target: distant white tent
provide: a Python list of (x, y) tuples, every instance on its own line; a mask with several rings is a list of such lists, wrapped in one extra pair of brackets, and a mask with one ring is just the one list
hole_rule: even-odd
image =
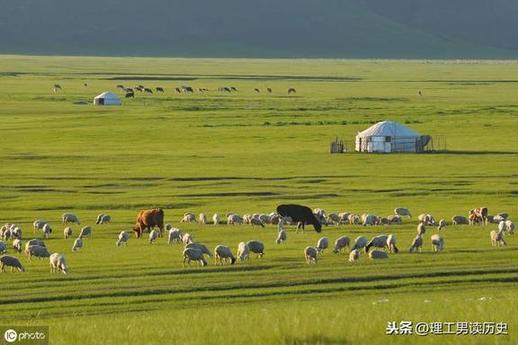
[(376, 152), (380, 153), (401, 152), (422, 152), (431, 139), (429, 135), (422, 135), (397, 122), (387, 121), (383, 121), (375, 124), (369, 128), (357, 134), (355, 149), (359, 152)]
[(94, 98), (94, 105), (121, 105), (121, 101), (119, 97), (113, 93), (108, 91), (102, 93)]

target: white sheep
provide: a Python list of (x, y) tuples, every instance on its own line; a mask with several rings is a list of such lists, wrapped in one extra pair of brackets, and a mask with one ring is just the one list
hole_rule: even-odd
[(425, 225), (431, 225), (429, 226), (436, 225), (436, 223), (435, 218), (430, 214), (420, 214), (418, 218), (419, 221), (425, 223)]
[(419, 223), (417, 227), (417, 234), (422, 236), (424, 235), (426, 231), (426, 227), (424, 222), (419, 222)]
[(361, 216), (363, 226), (365, 226), (370, 225), (368, 226), (376, 225), (378, 221), (378, 217), (372, 214), (363, 214), (362, 217)]
[(360, 216), (356, 214), (350, 214), (348, 217), (348, 223), (352, 225), (355, 225), (360, 224)]
[(444, 240), (439, 234), (435, 234), (431, 236), (431, 238), (432, 248), (434, 252), (438, 252), (443, 250), (444, 248)]
[(452, 224), (455, 225), (465, 225), (469, 224), (469, 220), (465, 217), (460, 215), (457, 215), (452, 217)]
[(219, 262), (222, 266), (225, 261), (230, 260), (230, 263), (233, 264), (235, 263), (236, 259), (233, 255), (229, 247), (223, 245), (219, 245), (214, 248), (215, 265)]
[(4, 243), (6, 242), (0, 241), (0, 254), (5, 254), (7, 251), (7, 245)]
[(52, 229), (50, 225), (50, 223), (49, 225), (48, 223), (44, 225), (42, 229), (43, 233), (45, 238), (47, 239), (49, 238), (51, 233), (52, 233)]
[(248, 247), (250, 252), (257, 254), (257, 257), (263, 257), (264, 255), (264, 246), (263, 242), (256, 240), (251, 240), (246, 243)]
[(43, 246), (41, 247), (46, 247), (45, 243), (42, 240), (38, 239), (34, 239), (27, 241), (25, 244), (25, 251), (27, 251), (30, 246), (34, 245)]
[(369, 252), (369, 258), (373, 260), (380, 259), (386, 259), (388, 258), (388, 254), (385, 251), (377, 250), (376, 249)]
[(401, 216), (397, 215), (389, 215), (387, 218), (389, 224), (400, 224), (402, 223), (402, 219)]
[(355, 239), (355, 243), (352, 249), (358, 249), (358, 250), (363, 248), (367, 245), (368, 241), (369, 240), (365, 237), (363, 236), (359, 236)]
[(413, 252), (417, 251), (421, 252), (423, 242), (422, 235), (418, 234), (413, 241), (409, 250), (409, 252)]
[(447, 223), (445, 219), (440, 219), (440, 221), (439, 221), (437, 229), (439, 230), (443, 230), (447, 225)]
[(399, 251), (399, 250), (396, 245), (397, 241), (396, 236), (392, 234), (389, 234), (386, 241), (386, 245), (389, 250), (390, 253), (395, 253), (396, 255)]
[(70, 223), (75, 223), (79, 225), (80, 223), (79, 219), (75, 214), (69, 213), (64, 213), (62, 216), (62, 222), (65, 226), (66, 225)]
[(205, 266), (208, 264), (207, 263), (201, 250), (200, 250), (196, 248), (185, 248), (183, 252), (183, 259), (184, 257), (183, 264), (184, 268), (185, 266), (186, 261), (190, 266), (190, 261), (197, 261), (201, 266)]
[(214, 225), (218, 225), (220, 222), (220, 218), (218, 214), (216, 213), (215, 213), (212, 218), (213, 219), (213, 223)]
[(71, 227), (65, 227), (64, 230), (64, 239), (67, 239), (71, 237), (73, 232)]
[(345, 236), (341, 236), (335, 240), (334, 246), (334, 250), (333, 251), (335, 254), (340, 253), (342, 252), (344, 248), (349, 248), (350, 242), (350, 241), (349, 237)]
[(185, 233), (182, 237), (182, 241), (184, 244), (188, 244), (193, 242), (193, 238), (191, 234), (189, 233)]
[(98, 215), (96, 220), (96, 224), (105, 224), (110, 223), (112, 219), (110, 215), (104, 214), (103, 215), (102, 213)]
[(504, 231), (502, 230), (496, 231), (494, 230), (490, 232), (490, 237), (492, 245), (493, 246), (506, 246), (507, 244), (504, 239)]
[(317, 260), (318, 252), (317, 248), (309, 246), (304, 249), (304, 253), (305, 259), (307, 264), (315, 263), (316, 265), (318, 258)]
[(119, 234), (118, 239), (116, 242), (116, 246), (127, 246), (127, 243), (129, 239), (129, 234), (125, 231), (121, 231)]
[(278, 244), (284, 243), (287, 239), (287, 234), (286, 230), (282, 229), (278, 231), (278, 235), (276, 241), (277, 245)]
[(81, 250), (83, 247), (83, 241), (81, 237), (77, 238), (76, 238), (72, 247), (72, 251), (76, 252), (77, 251)]
[(340, 224), (341, 220), (341, 218), (338, 214), (334, 213), (330, 213), (327, 217), (327, 221), (329, 224), (336, 225)]
[(347, 224), (348, 222), (348, 218), (350, 214), (349, 212), (342, 212), (338, 214), (339, 220), (340, 220), (340, 224)]
[(354, 262), (359, 260), (360, 256), (360, 251), (358, 249), (354, 249), (350, 251), (349, 256), (349, 262)]
[(67, 267), (64, 255), (57, 253), (53, 253), (53, 254), (49, 256), (50, 268), (50, 272), (52, 273), (61, 271), (64, 275), (68, 273), (68, 267)]
[(229, 214), (227, 218), (227, 224), (231, 225), (242, 224), (243, 224), (243, 220), (239, 215), (233, 214)]
[(26, 246), (25, 253), (27, 257), (31, 262), (32, 257), (42, 258), (51, 256), (46, 247), (41, 246), (37, 245), (31, 245), (27, 247)]
[(373, 237), (365, 247), (365, 252), (368, 253), (371, 247), (381, 248), (385, 248), (387, 244), (388, 235), (383, 235), (380, 235)]
[(183, 223), (191, 223), (196, 222), (196, 218), (194, 214), (192, 213), (185, 213), (183, 216), (183, 217), (180, 222)]
[(245, 242), (241, 242), (238, 244), (237, 255), (237, 256), (242, 262), (249, 259), (249, 257), (250, 251), (248, 246)]
[(182, 233), (180, 229), (174, 228), (172, 228), (168, 230), (168, 244), (170, 244), (182, 242)]
[(412, 217), (410, 212), (408, 208), (400, 207), (394, 209), (394, 214), (400, 216), (400, 217), (407, 216), (410, 218)]
[(324, 250), (328, 248), (329, 246), (329, 241), (327, 237), (321, 237), (317, 242), (316, 247), (319, 254), (323, 254)]
[(39, 231), (37, 230), (42, 230), (45, 224), (48, 224), (48, 222), (44, 220), (38, 219), (33, 222), (33, 226), (34, 232)]
[(22, 238), (22, 229), (19, 227), (15, 225), (13, 225), (10, 230), (11, 230), (11, 238), (16, 238), (21, 240)]
[(213, 256), (211, 252), (209, 250), (204, 244), (200, 243), (195, 243), (193, 242), (186, 245), (185, 248), (195, 248), (201, 251), (203, 254), (208, 256), (211, 257)]
[(149, 236), (149, 243), (152, 244), (158, 239), (159, 235), (159, 231), (153, 229), (153, 230), (150, 231)]
[(93, 232), (92, 228), (90, 226), (86, 226), (82, 228), (79, 235), (80, 238), (91, 237)]
[(22, 242), (21, 240), (17, 238), (18, 239), (14, 239), (12, 243), (13, 248), (19, 253), (21, 253), (22, 249)]
[(165, 226), (165, 229), (168, 231), (174, 228), (173, 227), (171, 224), (167, 223)]
[(1, 257), (0, 258), (0, 267), (2, 272), (5, 272), (5, 267), (11, 267), (11, 272), (15, 269), (21, 272), (24, 272), (25, 270), (20, 261), (15, 257), (5, 255)]
[(206, 213), (200, 213), (199, 216), (199, 223), (202, 224), (207, 224), (207, 218), (205, 214)]

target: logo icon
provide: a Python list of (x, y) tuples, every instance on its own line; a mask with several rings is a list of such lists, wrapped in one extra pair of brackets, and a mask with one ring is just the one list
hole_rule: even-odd
[(9, 329), (5, 331), (4, 336), (5, 341), (9, 343), (14, 343), (17, 339), (18, 334), (17, 333), (14, 329)]

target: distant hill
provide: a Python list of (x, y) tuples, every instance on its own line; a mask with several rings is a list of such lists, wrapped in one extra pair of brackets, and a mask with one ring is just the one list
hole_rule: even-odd
[(14, 1), (0, 1), (0, 53), (156, 56), (232, 57), (316, 57), (375, 58), (518, 58), (518, 1), (514, 0), (237, 0), (94, 0), (82, 1), (60, 0), (18, 0)]

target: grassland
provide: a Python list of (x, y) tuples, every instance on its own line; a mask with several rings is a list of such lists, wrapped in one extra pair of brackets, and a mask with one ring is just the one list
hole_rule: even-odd
[[(266, 257), (230, 267), (182, 268), (180, 246), (169, 246), (163, 241), (151, 246), (144, 240), (131, 239), (127, 248), (115, 248), (117, 233), (131, 228), (137, 209), (159, 205), (165, 209), (167, 222), (177, 225), (183, 212), (229, 213), (271, 212), (280, 202), (295, 202), (332, 211), (370, 212), (387, 216), (395, 206), (407, 206), (416, 214), (426, 211), (445, 219), (484, 204), (494, 213), (501, 211), (516, 215), (518, 152), (518, 62), (496, 62), (289, 60), (215, 60), (1, 56), (0, 61), (0, 220), (20, 223), (29, 238), (33, 219), (43, 218), (53, 222), (57, 234), (47, 242), (52, 251), (65, 252), (71, 271), (69, 275), (49, 275), (47, 261), (25, 262), (26, 274), (2, 274), (0, 325), (50, 325), (52, 344), (429, 344), (515, 344), (517, 319), (518, 243), (512, 236), (503, 250), (490, 247), (488, 227), (450, 227), (444, 232), (446, 251), (434, 256), (427, 241), (423, 254), (412, 255), (405, 252), (415, 234), (415, 219), (390, 228), (328, 227), (322, 232), (332, 240), (342, 234), (371, 236), (384, 232), (396, 233), (402, 252), (383, 262), (369, 262), (364, 256), (357, 265), (348, 264), (345, 257), (326, 253), (317, 265), (305, 265), (302, 250), (320, 237), (311, 231), (299, 235), (290, 230), (286, 245), (274, 245), (276, 228), (185, 225), (180, 227), (211, 247), (223, 242), (235, 249), (242, 240), (259, 239), (266, 243)], [(355, 133), (384, 118), (403, 122), (422, 133), (446, 137), (448, 153), (381, 155), (328, 155), (328, 143), (338, 136), (351, 143)], [(506, 321), (510, 327), (508, 336), (385, 336), (387, 321)], [(114, 223), (97, 227), (81, 253), (70, 252), (72, 242), (61, 239), (60, 215), (67, 210), (76, 213), (84, 224), (92, 224), (100, 211), (113, 215)], [(124, 101), (123, 107), (95, 107), (89, 103), (98, 92), (115, 89), (115, 84), (163, 86), (167, 92)], [(184, 84), (212, 89), (231, 84), (240, 90), (231, 95), (214, 92), (177, 96), (171, 89)], [(255, 88), (273, 87), (272, 95), (253, 93)], [(55, 95), (50, 91), (54, 83), (62, 84), (64, 91)], [(297, 95), (287, 97), (286, 89), (296, 87)]]

